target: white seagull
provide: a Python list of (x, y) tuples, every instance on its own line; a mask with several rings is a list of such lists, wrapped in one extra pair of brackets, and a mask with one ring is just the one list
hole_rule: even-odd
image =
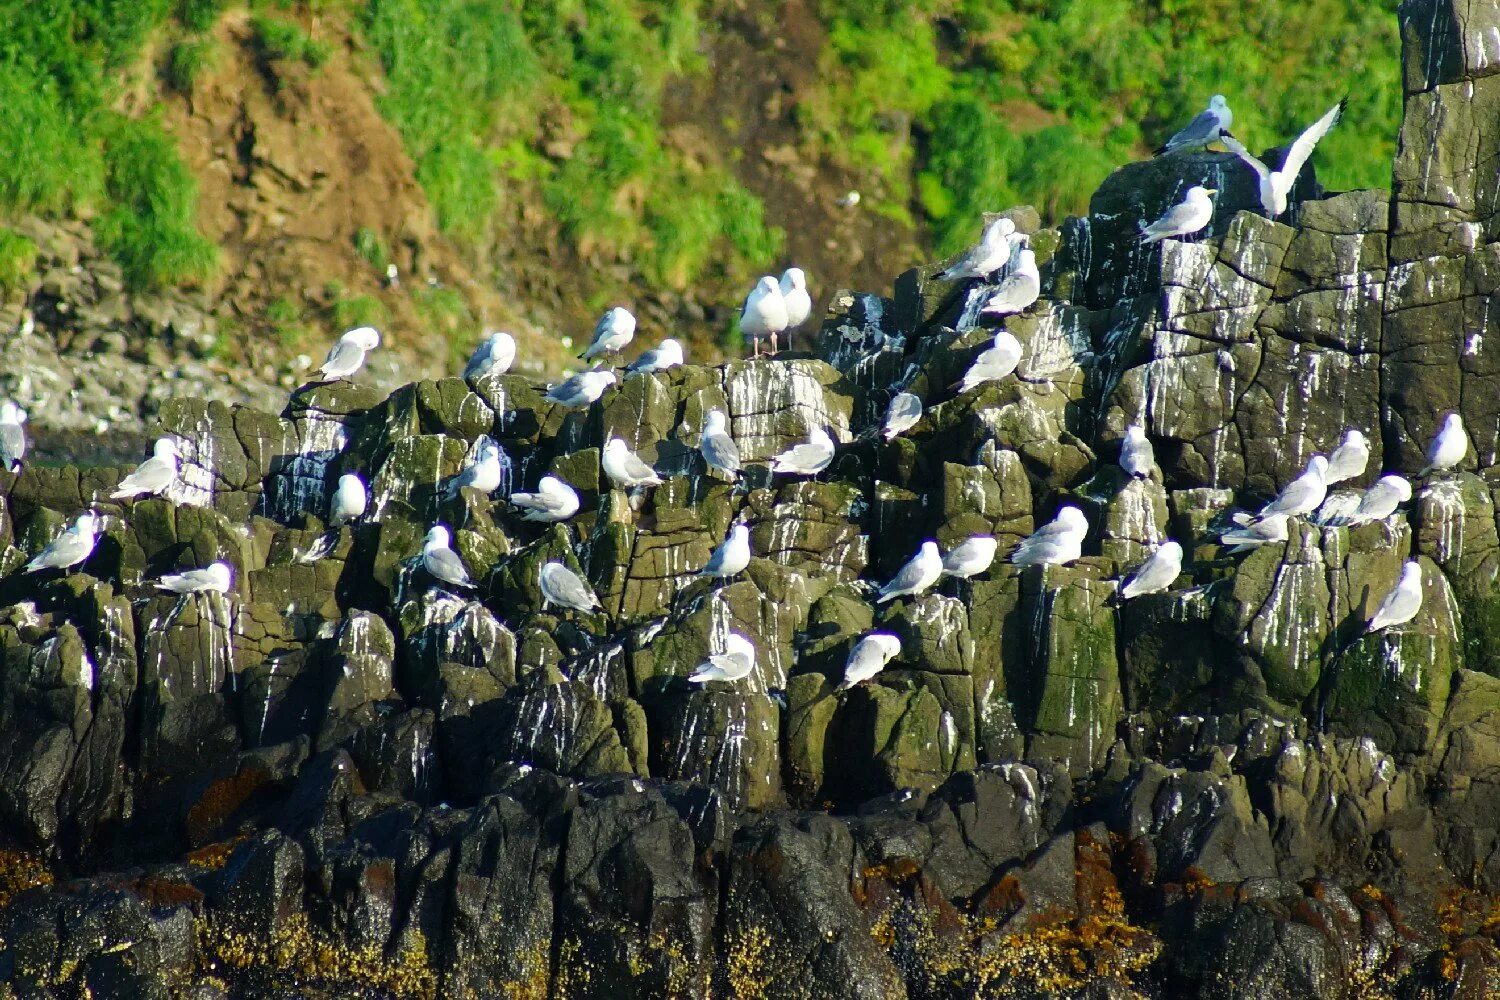
[(1391, 516), (1401, 504), (1410, 500), (1412, 495), (1412, 486), (1404, 477), (1393, 474), (1384, 475), (1366, 490), (1354, 514), (1355, 522), (1360, 523), (1385, 519)]
[(138, 466), (136, 470), (122, 479), (110, 495), (110, 499), (120, 499), (146, 495), (159, 495), (171, 487), (177, 480), (179, 472), (179, 451), (175, 441), (165, 437), (157, 440), (153, 447), (153, 455)]
[(473, 489), (487, 496), (500, 487), (503, 476), (503, 453), (498, 443), (484, 435), (477, 443), (469, 464), (451, 479), (445, 490), (445, 496), (449, 498), (460, 496), (463, 489)]
[(1273, 172), (1231, 135), (1222, 136), (1223, 144), (1254, 170), (1258, 178), (1260, 199), (1268, 218), (1274, 219), (1286, 211), (1290, 191), (1317, 143), (1336, 125), (1348, 101), (1343, 99), (1304, 131), (1291, 145), (1280, 168)]
[(1429, 446), (1427, 453), (1427, 465), (1418, 475), (1419, 479), (1431, 473), (1448, 471), (1462, 462), (1468, 450), (1468, 440), (1461, 416), (1457, 413), (1450, 413)]
[(189, 570), (181, 573), (163, 576), (155, 585), (160, 589), (179, 595), (208, 592), (227, 593), (232, 586), (233, 572), (232, 567), (226, 562), (218, 561), (205, 568)]
[(1314, 455), (1309, 460), (1303, 473), (1286, 485), (1277, 497), (1265, 505), (1255, 518), (1261, 520), (1276, 514), (1284, 514), (1290, 517), (1306, 516), (1317, 510), (1325, 500), (1327, 493), (1326, 475), (1329, 461), (1321, 455)]
[(549, 474), (542, 477), (535, 492), (517, 492), (510, 495), (508, 502), (524, 511), (523, 520), (537, 522), (557, 522), (565, 520), (576, 514), (580, 506), (580, 499), (572, 487), (554, 475)]
[(662, 483), (660, 476), (632, 450), (623, 439), (612, 437), (605, 445), (602, 453), (601, 465), (607, 477), (619, 489), (628, 490), (643, 486), (656, 486)]
[(755, 669), (756, 649), (752, 642), (739, 633), (730, 632), (725, 639), (723, 652), (710, 654), (705, 662), (700, 664), (688, 680), (697, 683), (712, 681), (734, 682), (746, 678)]
[(807, 320), (811, 313), (812, 303), (807, 289), (805, 273), (800, 267), (790, 267), (784, 271), (780, 278), (778, 285), (783, 297), (787, 314), (787, 330), (795, 329)]
[(626, 372), (634, 374), (651, 374), (682, 365), (685, 359), (682, 347), (676, 339), (666, 338), (656, 347), (646, 351), (635, 360), (626, 366)]
[(508, 372), (513, 365), (516, 353), (516, 342), (511, 334), (504, 332), (492, 332), (477, 347), (469, 359), (463, 372), (463, 379), (473, 379), (491, 375), (498, 375)]
[(908, 392), (902, 392), (893, 397), (888, 406), (881, 433), (886, 440), (891, 440), (913, 427), (922, 418), (924, 411), (922, 400), (915, 394)]
[(346, 473), (340, 477), (330, 505), (329, 523), (334, 526), (343, 525), (364, 515), (367, 504), (367, 489), (361, 478), (356, 473)]
[(877, 604), (886, 602), (900, 596), (918, 596), (931, 587), (942, 576), (943, 564), (936, 541), (929, 540), (923, 542), (919, 550), (880, 590)]
[(809, 441), (797, 445), (775, 456), (772, 461), (772, 472), (809, 476), (820, 474), (831, 464), (835, 454), (835, 442), (822, 427), (814, 427), (809, 431)]
[(942, 575), (963, 579), (967, 579), (984, 572), (992, 565), (998, 549), (998, 541), (992, 536), (980, 535), (968, 538), (948, 551), (942, 561)]
[(97, 540), (98, 517), (93, 511), (86, 511), (81, 514), (32, 560), (25, 567), (25, 572), (33, 572), (44, 569), (68, 569), (85, 561), (93, 551)]
[(1221, 543), (1230, 546), (1230, 553), (1242, 552), (1268, 544), (1284, 542), (1288, 539), (1289, 517), (1285, 514), (1274, 514), (1261, 520), (1253, 520), (1247, 515), (1240, 514), (1236, 519), (1236, 526), (1221, 533), (1220, 537)]
[(1147, 559), (1130, 574), (1120, 587), (1119, 592), (1121, 598), (1126, 600), (1139, 596), (1157, 593), (1167, 590), (1180, 574), (1183, 552), (1181, 545), (1174, 540), (1169, 539), (1157, 547)]
[(444, 525), (434, 525), (425, 536), (421, 557), (423, 567), (429, 575), (440, 582), (460, 587), (474, 587), (473, 583), (460, 557), (450, 546), (450, 532)]
[(636, 319), (630, 311), (622, 307), (616, 306), (607, 311), (596, 324), (591, 343), (578, 357), (584, 360), (589, 360), (603, 354), (621, 352), (633, 339), (637, 324)]
[(544, 397), (548, 401), (570, 409), (578, 409), (587, 408), (599, 399), (607, 387), (617, 382), (614, 371), (604, 370), (588, 370), (573, 375), (561, 383), (550, 388)]
[(740, 452), (728, 429), (728, 423), (724, 413), (717, 409), (706, 412), (700, 439), (699, 449), (710, 469), (719, 471), (731, 482), (736, 481), (741, 465)]
[(735, 576), (747, 569), (751, 556), (748, 525), (735, 524), (727, 537), (713, 553), (708, 561), (697, 574), (700, 577), (727, 578)]
[(786, 301), (777, 279), (769, 276), (762, 276), (745, 300), (740, 321), (740, 327), (743, 337), (753, 345), (755, 356), (759, 356), (761, 341), (768, 339), (771, 343), (771, 354), (776, 353), (777, 336), (789, 326), (789, 315)]
[(1014, 222), (1008, 218), (1002, 217), (993, 220), (984, 227), (980, 243), (965, 253), (959, 260), (937, 275), (938, 279), (951, 281), (986, 277), (1001, 269), (1009, 261), (1011, 246), (1009, 237), (1017, 231)]
[(901, 652), (901, 640), (891, 633), (875, 632), (863, 637), (853, 646), (848, 655), (843, 676), (838, 689), (843, 690), (872, 679), (881, 672), (889, 661)]
[(980, 312), (995, 315), (1008, 315), (1023, 312), (1036, 302), (1040, 294), (1040, 277), (1034, 251), (1027, 247), (1019, 250), (1015, 263), (982, 307)]
[(1422, 605), (1423, 589), (1421, 566), (1414, 560), (1409, 560), (1404, 564), (1399, 582), (1384, 596), (1366, 627), (1366, 632), (1373, 632), (1410, 622), (1418, 613)]
[(1124, 441), (1122, 445), (1119, 462), (1121, 468), (1134, 478), (1143, 479), (1148, 478), (1155, 467), (1154, 449), (1141, 424), (1134, 424), (1127, 427)]
[(599, 609), (601, 605), (591, 587), (577, 574), (560, 562), (552, 561), (545, 564), (539, 571), (539, 585), (544, 601), (544, 608), (549, 604), (555, 604), (582, 612), (589, 612)]
[(1357, 429), (1349, 429), (1329, 458), (1325, 482), (1330, 486), (1362, 475), (1368, 463), (1370, 448), (1365, 435)]
[(1215, 94), (1211, 99), (1206, 109), (1195, 117), (1189, 124), (1170, 138), (1155, 151), (1156, 155), (1182, 150), (1201, 150), (1222, 137), (1232, 125), (1233, 116), (1224, 95)]
[(0, 407), (0, 464), (14, 473), (19, 472), (27, 449), (27, 439), (24, 426), (27, 419), (27, 412), (12, 401), (6, 400)]
[(960, 393), (965, 393), (987, 382), (1002, 379), (1014, 372), (1020, 360), (1022, 349), (1018, 340), (1006, 330), (1000, 330), (994, 335), (991, 345), (979, 354), (961, 379), (957, 388)]
[(1156, 221), (1148, 225), (1142, 221), (1141, 228), (1144, 246), (1169, 238), (1194, 235), (1211, 223), (1214, 212), (1214, 204), (1210, 196), (1217, 193), (1217, 189), (1210, 189), (1200, 186), (1192, 186), (1187, 192), (1183, 201), (1171, 207)]
[(323, 364), (317, 371), (318, 381), (335, 381), (348, 378), (360, 369), (365, 362), (367, 353), (380, 345), (380, 334), (375, 328), (366, 326), (352, 329), (343, 334), (330, 350)]
[(1017, 565), (1066, 565), (1081, 557), (1082, 544), (1089, 527), (1086, 517), (1077, 507), (1063, 506), (1053, 520), (1020, 542), (1012, 554), (1011, 561)]

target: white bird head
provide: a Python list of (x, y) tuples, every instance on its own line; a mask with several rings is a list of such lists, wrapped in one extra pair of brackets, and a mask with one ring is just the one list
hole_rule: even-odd
[(756, 658), (756, 648), (750, 640), (738, 632), (730, 632), (727, 636), (724, 643), (724, 653), (730, 655), (743, 658), (753, 666)]
[(221, 592), (227, 592), (232, 585), (233, 575), (232, 567), (225, 561), (216, 561), (207, 568), (207, 573), (213, 588)]
[(1065, 506), (1058, 511), (1055, 517), (1056, 523), (1073, 533), (1086, 534), (1089, 526), (1086, 516), (1077, 508), (1072, 506)]
[(716, 409), (706, 412), (704, 419), (704, 433), (722, 433), (726, 431), (726, 417), (722, 411)]
[(1451, 413), (1445, 419), (1442, 432), (1446, 434), (1463, 432), (1463, 421), (1461, 415), (1457, 413)]
[(1420, 586), (1422, 580), (1422, 572), (1420, 564), (1414, 560), (1409, 560), (1404, 564), (1399, 585), (1407, 588)]
[(180, 454), (178, 446), (173, 439), (164, 437), (159, 439), (154, 443), (153, 450), (153, 456), (160, 458), (179, 458)]
[(8, 400), (0, 405), (0, 423), (21, 424), (27, 420), (26, 411), (13, 402)]
[(1147, 436), (1143, 426), (1139, 424), (1132, 424), (1126, 428), (1126, 441), (1133, 443), (1139, 443), (1147, 440)]
[(344, 473), (338, 481), (338, 491), (343, 494), (364, 496), (366, 489), (363, 481), (356, 473)]
[(1325, 479), (1328, 471), (1328, 459), (1322, 455), (1318, 454), (1310, 458), (1304, 471), (1304, 475), (1315, 475), (1321, 480)]
[(1183, 553), (1182, 546), (1176, 540), (1168, 539), (1157, 547), (1155, 554), (1160, 555), (1175, 562), (1180, 565)]
[(939, 548), (935, 540), (927, 540), (922, 543), (919, 552), (919, 557), (925, 561), (940, 561)]
[(93, 535), (98, 529), (100, 522), (100, 517), (95, 511), (89, 510), (80, 514), (75, 520), (72, 526), (72, 530), (79, 535)]
[(1200, 185), (1197, 185), (1190, 188), (1187, 192), (1186, 197), (1188, 200), (1205, 201), (1209, 200), (1211, 195), (1218, 193), (1218, 189), (1210, 189)]
[(623, 307), (615, 306), (608, 312), (609, 324), (616, 332), (622, 334), (634, 332), (637, 321), (633, 314)]
[(1030, 247), (1024, 247), (1018, 252), (1016, 269), (1020, 271), (1033, 272), (1037, 272), (1038, 268), (1035, 253)]
[(749, 527), (743, 523), (737, 523), (732, 526), (730, 534), (730, 539), (735, 545), (748, 544)]
[(861, 640), (860, 644), (868, 643), (879, 651), (883, 662), (887, 662), (899, 654), (901, 650), (901, 640), (895, 634), (880, 632), (875, 632), (867, 635)]
[(435, 549), (448, 547), (450, 543), (450, 532), (444, 525), (434, 525), (427, 533), (424, 540), (424, 548)]
[(605, 444), (604, 451), (611, 455), (622, 455), (629, 451), (628, 446), (624, 440), (617, 437), (612, 437)]
[(1016, 232), (1016, 225), (1009, 217), (1001, 217), (990, 222), (985, 229), (981, 240), (986, 244), (994, 245), (1003, 241)]
[(549, 474), (542, 477), (538, 485), (538, 492), (545, 493), (556, 494), (566, 492), (571, 492), (571, 487), (555, 475)]
[(1222, 111), (1227, 109), (1227, 101), (1224, 95), (1220, 94), (1214, 94), (1209, 103), (1209, 109), (1216, 111)]
[(785, 293), (794, 290), (806, 290), (806, 280), (804, 271), (800, 268), (794, 266), (785, 270), (781, 277), (779, 288)]
[(756, 286), (755, 291), (758, 297), (774, 294), (779, 295), (781, 294), (780, 286), (776, 279), (770, 276), (763, 276), (759, 280)]
[(1410, 501), (1412, 494), (1412, 488), (1410, 482), (1402, 476), (1392, 474), (1381, 477), (1380, 483), (1395, 491), (1401, 502)]
[(380, 333), (373, 327), (366, 326), (352, 329), (343, 334), (341, 339), (349, 342), (366, 351), (374, 350), (380, 345)]
[(1348, 429), (1345, 434), (1339, 446), (1363, 446), (1367, 445), (1367, 440), (1364, 434), (1358, 429)]
[(680, 342), (670, 337), (662, 341), (658, 347), (658, 367), (665, 367), (684, 364), (684, 353)]

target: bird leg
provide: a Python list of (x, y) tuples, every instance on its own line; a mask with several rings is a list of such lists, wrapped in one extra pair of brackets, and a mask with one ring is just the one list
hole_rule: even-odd
[(774, 357), (778, 352), (778, 333), (773, 331), (770, 335), (771, 346), (770, 351), (770, 355)]

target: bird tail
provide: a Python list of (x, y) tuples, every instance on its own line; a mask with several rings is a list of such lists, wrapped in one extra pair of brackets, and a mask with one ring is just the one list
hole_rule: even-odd
[(1163, 144), (1155, 149), (1153, 152), (1153, 156), (1161, 156), (1171, 151), (1173, 147), (1168, 144)]

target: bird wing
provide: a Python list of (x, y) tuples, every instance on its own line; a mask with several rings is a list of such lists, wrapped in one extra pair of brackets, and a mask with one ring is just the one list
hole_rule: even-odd
[(650, 349), (625, 367), (628, 372), (648, 371), (654, 369), (658, 362), (660, 355), (659, 349)]
[(116, 498), (135, 492), (156, 493), (166, 488), (175, 480), (177, 473), (173, 465), (165, 459), (153, 456), (140, 464), (136, 470), (121, 480), (111, 497)]
[(459, 585), (470, 585), (471, 581), (465, 566), (455, 552), (447, 548), (428, 551), (424, 556), (424, 566), (431, 575), (443, 581)]
[(1194, 221), (1194, 206), (1187, 200), (1169, 208), (1158, 221), (1147, 228), (1151, 233), (1178, 233), (1191, 227)]
[(562, 603), (579, 610), (587, 610), (598, 606), (599, 602), (596, 596), (578, 575), (565, 567), (556, 567), (548, 576), (548, 585), (558, 603)]
[(95, 537), (91, 535), (81, 535), (69, 529), (65, 531), (39, 554), (29, 565), (33, 568), (66, 568), (84, 560), (91, 552), (95, 544)]
[(1260, 511), (1260, 518), (1264, 519), (1268, 515), (1279, 513), (1288, 513), (1302, 509), (1312, 500), (1321, 484), (1305, 475), (1294, 480), (1285, 487), (1279, 496)]
[(1264, 163), (1248, 151), (1240, 141), (1231, 135), (1225, 134), (1220, 137), (1223, 145), (1254, 170), (1257, 175), (1263, 180), (1269, 177), (1270, 172)]
[(821, 471), (831, 459), (832, 453), (815, 443), (801, 443), (778, 455), (773, 460), (773, 469), (778, 472), (810, 472)]
[(331, 349), (319, 371), (324, 375), (330, 377), (341, 377), (358, 369), (363, 362), (364, 350), (350, 340), (340, 339)]
[(24, 428), (20, 424), (6, 423), (0, 425), (0, 461), (7, 465), (18, 464), (24, 456), (27, 444)]
[(891, 596), (907, 592), (915, 588), (921, 581), (924, 574), (924, 569), (921, 556), (917, 555), (907, 562), (887, 584), (881, 590), (882, 597)]
[[(1383, 481), (1376, 481), (1363, 495), (1359, 500), (1355, 515), (1361, 518), (1374, 518), (1377, 511), (1384, 511), (1388, 508), (1393, 509), (1400, 504), (1400, 494), (1396, 489)], [(1382, 513), (1378, 516), (1388, 516)]]
[(885, 423), (885, 427), (900, 426), (911, 426), (905, 422), (909, 420), (913, 423), (920, 418), (923, 412), (923, 404), (921, 398), (911, 393), (900, 393), (892, 400), (888, 409)]
[(626, 452), (623, 463), (625, 472), (633, 479), (641, 480), (660, 479), (653, 468), (648, 465), (633, 452)]
[(1281, 167), (1278, 172), (1287, 177), (1289, 184), (1295, 181), (1303, 166), (1320, 140), (1338, 123), (1347, 103), (1347, 97), (1334, 106), (1299, 136), (1292, 145)]
[(1320, 526), (1329, 526), (1334, 527), (1348, 525), (1355, 519), (1362, 502), (1362, 496), (1359, 492), (1345, 490), (1329, 494), (1312, 519)]
[(737, 445), (728, 434), (716, 434), (704, 437), (701, 443), (701, 449), (710, 463), (716, 467), (733, 471), (739, 470), (741, 465), (740, 453)]
[(1220, 126), (1217, 114), (1210, 110), (1206, 110), (1200, 113), (1183, 128), (1168, 139), (1161, 149), (1167, 151), (1189, 145), (1208, 144), (1220, 135)]

